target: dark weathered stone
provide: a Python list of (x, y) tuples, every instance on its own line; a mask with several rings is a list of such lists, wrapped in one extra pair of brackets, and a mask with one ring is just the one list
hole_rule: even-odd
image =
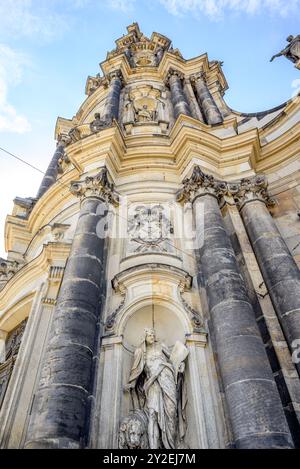
[(105, 202), (94, 196), (83, 200), (74, 240), (62, 283), (51, 328), (40, 377), (39, 387), (35, 395), (25, 448), (45, 448), (84, 447), (86, 439), (86, 422), (89, 409), (89, 397), (92, 391), (93, 379), (93, 358), (95, 351), (97, 324), (99, 320), (99, 308), (105, 287), (105, 282), (101, 281), (105, 274), (104, 244), (106, 240), (96, 236), (97, 225), (105, 217), (107, 212)]
[(191, 116), (191, 113), (188, 102), (183, 89), (182, 80), (183, 77), (180, 72), (172, 69), (168, 75), (168, 82), (170, 87), (171, 93), (171, 98), (174, 109), (174, 115), (176, 119), (180, 114)]
[[(293, 341), (300, 338), (300, 272), (289, 250), (281, 236), (264, 202), (255, 199), (249, 201), (242, 206), (241, 213), (245, 226), (253, 247), (258, 263), (260, 267), (273, 304), (278, 316), (291, 351), (293, 352)], [(295, 364), (299, 372), (300, 374), (300, 364)]]
[(192, 77), (192, 79), (195, 84), (195, 86), (197, 93), (198, 100), (200, 108), (204, 115), (206, 120), (207, 124), (214, 125), (222, 123), (223, 119), (221, 113), (218, 108), (209, 90), (204, 78), (201, 74), (198, 74)]
[(57, 145), (57, 146), (54, 154), (51, 160), (44, 177), (39, 188), (37, 195), (37, 199), (39, 199), (56, 181), (58, 173), (58, 163), (60, 159), (64, 157), (64, 153), (65, 143), (61, 142)]
[(226, 232), (217, 199), (213, 194), (206, 194), (203, 188), (203, 195), (197, 197), (194, 201), (194, 211), (196, 223), (196, 229), (202, 226), (202, 211), (204, 211), (204, 234), (203, 245), (198, 247), (197, 257), (201, 274), (200, 282), (204, 285), (206, 292), (216, 346), (218, 360), (231, 422), (235, 446), (239, 448), (286, 448), (293, 447), (293, 443), (262, 340), (256, 322), (255, 314), (248, 298), (244, 281), (239, 271), (235, 255), (228, 236)]
[(118, 120), (120, 95), (122, 86), (121, 73), (119, 72), (114, 72), (110, 77), (110, 87), (109, 92), (106, 99), (105, 107), (105, 111), (102, 119), (105, 123), (107, 121), (111, 121), (114, 119)]

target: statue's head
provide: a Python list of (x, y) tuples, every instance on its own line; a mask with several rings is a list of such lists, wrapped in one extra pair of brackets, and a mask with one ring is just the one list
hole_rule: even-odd
[(293, 35), (289, 35), (287, 38), (288, 43), (289, 42), (292, 42), (294, 38), (294, 36)]
[(144, 332), (145, 332), (145, 340), (148, 345), (150, 345), (154, 343), (156, 339), (156, 334), (154, 329), (152, 328), (146, 328)]

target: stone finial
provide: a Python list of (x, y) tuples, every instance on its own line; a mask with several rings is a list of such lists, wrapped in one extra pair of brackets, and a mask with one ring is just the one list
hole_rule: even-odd
[(269, 195), (267, 189), (268, 185), (267, 178), (263, 175), (257, 175), (252, 178), (246, 178), (236, 182), (228, 182), (216, 179), (211, 175), (204, 174), (199, 166), (195, 166), (191, 177), (183, 179), (183, 188), (177, 192), (176, 201), (181, 202), (193, 201), (193, 199), (199, 195), (211, 194), (217, 197), (219, 202), (224, 201), (228, 203), (236, 203), (240, 209), (246, 202), (253, 200), (261, 200), (268, 206), (272, 206), (275, 202)]
[(119, 198), (114, 189), (114, 184), (109, 182), (108, 177), (108, 173), (107, 168), (103, 167), (100, 171), (96, 176), (87, 176), (84, 180), (80, 181), (73, 181), (71, 184), (70, 190), (72, 194), (80, 198), (81, 200), (88, 197), (98, 197), (106, 202), (117, 206), (119, 202)]

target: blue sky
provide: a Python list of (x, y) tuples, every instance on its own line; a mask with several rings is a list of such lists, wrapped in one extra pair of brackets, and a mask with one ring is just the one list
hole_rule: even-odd
[[(245, 112), (261, 111), (278, 105), (290, 98), (300, 83), (300, 72), (294, 68), (292, 63), (281, 57), (271, 64), (268, 59), (286, 45), (286, 37), (290, 34), (300, 34), (300, 0), (0, 0), (0, 146), (45, 170), (55, 148), (53, 135), (57, 116), (72, 117), (85, 97), (84, 92), (86, 77), (99, 72), (99, 63), (105, 59), (106, 52), (114, 48), (114, 40), (126, 33), (126, 26), (136, 21), (147, 36), (156, 31), (168, 36), (186, 59), (208, 52), (209, 58), (224, 61), (223, 69), (229, 85), (225, 98), (228, 104), (234, 109)], [(3, 228), (5, 215), (11, 211), (13, 197), (18, 196), (35, 196), (42, 175), (11, 158), (0, 151), (0, 255), (4, 256), (3, 241)]]

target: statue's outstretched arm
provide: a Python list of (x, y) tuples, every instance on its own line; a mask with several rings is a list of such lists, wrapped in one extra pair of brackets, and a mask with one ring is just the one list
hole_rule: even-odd
[(272, 62), (275, 58), (285, 55), (289, 52), (290, 48), (290, 45), (288, 45), (288, 46), (277, 54), (276, 54), (272, 57), (270, 61)]

